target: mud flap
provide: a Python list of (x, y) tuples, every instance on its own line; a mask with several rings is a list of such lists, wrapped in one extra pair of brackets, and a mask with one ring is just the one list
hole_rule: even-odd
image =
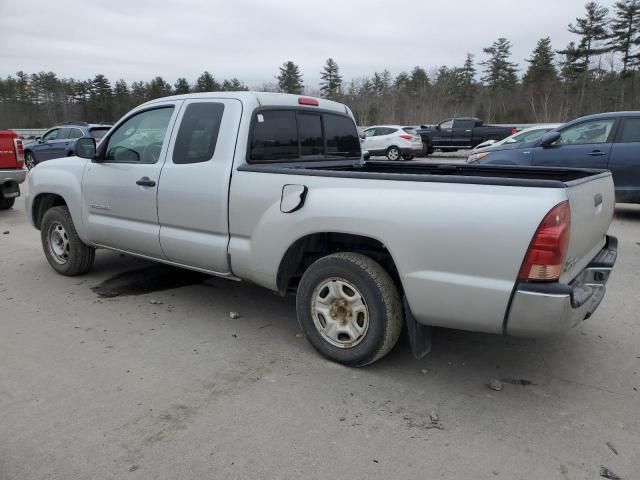
[(403, 298), (404, 309), (408, 334), (413, 355), (416, 359), (420, 359), (430, 353), (432, 346), (432, 342), (431, 327), (422, 325), (418, 323), (412, 314), (405, 295)]

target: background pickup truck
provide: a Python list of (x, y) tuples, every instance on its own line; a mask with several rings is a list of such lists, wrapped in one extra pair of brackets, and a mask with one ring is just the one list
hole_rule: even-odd
[(510, 127), (491, 125), (485, 125), (479, 118), (463, 117), (461, 118), (453, 118), (447, 119), (434, 126), (428, 126), (424, 125), (417, 129), (417, 133), (421, 136), (427, 154), (433, 153), (434, 150), (453, 151), (460, 149), (468, 149), (488, 140), (500, 140), (517, 132), (515, 127)]
[(383, 356), (394, 346), (405, 324), (416, 357), (429, 352), (429, 325), (503, 334), (542, 335), (572, 327), (592, 314), (604, 296), (606, 282), (616, 257), (616, 240), (606, 235), (613, 214), (614, 192), (609, 171), (488, 166), (364, 163), (353, 115), (345, 105), (321, 99), (269, 93), (230, 92), (182, 95), (155, 100), (132, 110), (109, 131), (96, 150), (94, 138), (79, 139), (78, 156), (42, 163), (30, 172), (26, 211), (32, 224), (39, 229), (45, 256), (54, 269), (64, 275), (79, 275), (90, 269), (98, 246), (232, 279), (250, 281), (280, 293), (295, 292), (298, 319), (305, 336), (316, 349), (330, 359), (352, 366), (366, 365)]
[(24, 168), (24, 150), (22, 141), (15, 132), (8, 130), (0, 130), (0, 210), (10, 209), (14, 205), (15, 199), (20, 195), (19, 184), (23, 183), (26, 177), (26, 172)]

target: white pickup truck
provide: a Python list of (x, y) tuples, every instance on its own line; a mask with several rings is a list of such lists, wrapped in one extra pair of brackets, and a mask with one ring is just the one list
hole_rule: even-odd
[(40, 164), (30, 172), (27, 211), (30, 220), (40, 231), (45, 256), (55, 270), (64, 275), (80, 275), (92, 267), (96, 248), (105, 248), (232, 279), (250, 281), (281, 293), (296, 291), (298, 320), (305, 335), (317, 350), (332, 360), (354, 366), (368, 365), (390, 351), (406, 324), (414, 354), (419, 357), (429, 351), (430, 325), (512, 335), (543, 335), (572, 327), (592, 314), (604, 296), (606, 282), (616, 258), (616, 239), (606, 235), (614, 208), (614, 189), (609, 171), (493, 166), (405, 164), (364, 162), (353, 115), (345, 105), (322, 99), (269, 93), (237, 92), (194, 94), (158, 99), (135, 108), (112, 128), (97, 147), (91, 138), (78, 140), (77, 155)]

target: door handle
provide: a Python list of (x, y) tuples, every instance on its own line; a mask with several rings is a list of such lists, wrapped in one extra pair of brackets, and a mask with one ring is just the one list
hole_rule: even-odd
[(471, 132), (471, 130), (470, 129), (466, 129), (465, 132)]
[(593, 151), (587, 154), (590, 156), (601, 156), (605, 155), (605, 152), (599, 151), (595, 150), (597, 151)]
[(156, 182), (150, 179), (146, 176), (144, 177), (143, 177), (137, 181), (136, 182), (137, 185), (142, 186), (150, 187), (154, 187), (156, 186)]

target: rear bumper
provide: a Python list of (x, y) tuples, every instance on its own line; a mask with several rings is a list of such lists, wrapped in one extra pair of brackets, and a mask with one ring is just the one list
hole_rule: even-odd
[(505, 333), (516, 336), (534, 337), (547, 335), (563, 331), (575, 326), (592, 315), (604, 297), (606, 291), (605, 286), (617, 257), (617, 241), (615, 237), (608, 236), (606, 245), (585, 269), (568, 285), (557, 283), (546, 284), (522, 282), (518, 284), (511, 303), (505, 326)]
[(24, 182), (27, 172), (23, 169), (0, 169), (0, 196), (7, 198), (19, 197), (20, 193), (18, 185)]

